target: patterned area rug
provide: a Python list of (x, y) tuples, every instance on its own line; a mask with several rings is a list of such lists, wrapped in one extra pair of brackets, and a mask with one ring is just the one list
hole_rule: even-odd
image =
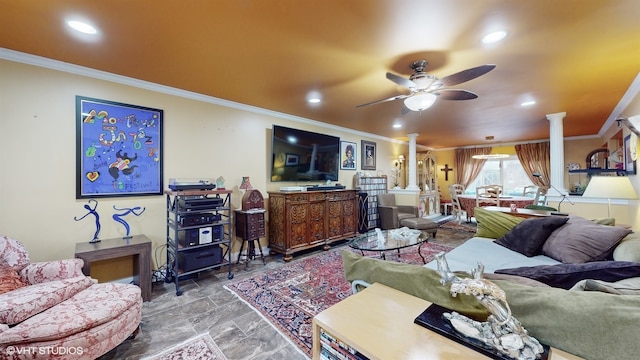
[(146, 357), (142, 360), (227, 360), (227, 359), (215, 343), (208, 333), (204, 333), (183, 342), (158, 354), (148, 357)]
[(456, 221), (450, 221), (440, 225), (441, 228), (445, 228), (474, 233), (477, 231), (477, 223), (474, 222), (468, 223), (463, 220), (459, 225)]
[[(229, 284), (225, 288), (247, 302), (278, 329), (285, 334), (306, 354), (311, 358), (312, 346), (312, 319), (315, 315), (351, 295), (350, 285), (344, 277), (342, 261), (340, 254), (341, 248), (294, 261), (259, 275)], [(422, 259), (414, 246), (402, 250), (399, 257), (393, 252), (387, 253), (387, 260), (398, 260), (402, 262), (423, 265)], [(422, 245), (421, 252), (427, 262), (431, 261), (437, 253), (450, 251), (452, 247), (435, 243), (426, 243)], [(365, 253), (366, 257), (374, 253)]]

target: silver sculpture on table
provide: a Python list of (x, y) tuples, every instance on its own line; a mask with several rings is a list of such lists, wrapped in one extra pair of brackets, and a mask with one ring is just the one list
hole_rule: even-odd
[(471, 270), (471, 278), (460, 278), (450, 270), (444, 253), (442, 252), (436, 255), (438, 273), (442, 276), (440, 281), (443, 285), (451, 283), (450, 292), (454, 298), (458, 294), (472, 295), (491, 313), (485, 322), (476, 321), (455, 312), (442, 314), (445, 318), (457, 332), (465, 337), (473, 339), (498, 352), (514, 359), (523, 360), (529, 360), (540, 359), (545, 350), (537, 339), (529, 335), (516, 318), (512, 316), (504, 291), (492, 282), (483, 278), (484, 267), (480, 262), (476, 268)]

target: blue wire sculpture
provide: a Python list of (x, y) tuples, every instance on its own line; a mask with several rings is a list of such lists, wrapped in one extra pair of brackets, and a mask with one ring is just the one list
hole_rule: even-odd
[[(87, 204), (84, 205), (84, 208), (89, 212), (83, 216), (79, 218), (74, 216), (74, 221), (79, 221), (91, 214), (95, 216), (96, 228), (93, 238), (89, 243), (95, 243), (101, 241), (98, 237), (101, 227), (99, 219), (99, 215), (96, 210), (98, 205), (97, 201), (93, 199), (89, 199)], [(91, 206), (92, 202), (94, 204), (92, 208)]]
[(122, 239), (129, 239), (133, 237), (130, 234), (130, 226), (122, 217), (132, 213), (136, 216), (142, 215), (147, 208), (136, 207), (132, 208), (128, 208), (118, 209), (114, 204), (113, 209), (119, 211), (125, 211), (120, 214), (113, 214), (113, 219), (118, 222), (122, 224), (125, 228), (126, 234)]

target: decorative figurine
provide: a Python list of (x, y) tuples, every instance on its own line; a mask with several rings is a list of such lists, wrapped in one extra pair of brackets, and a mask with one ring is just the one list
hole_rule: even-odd
[(132, 213), (136, 216), (142, 215), (147, 208), (142, 208), (141, 212), (139, 207), (118, 209), (114, 204), (113, 209), (119, 211), (125, 211), (124, 213), (118, 214), (113, 214), (113, 219), (121, 224), (125, 227), (126, 233), (125, 237), (122, 239), (129, 239), (133, 237), (130, 234), (130, 226), (122, 217)]
[(225, 190), (225, 179), (221, 176), (216, 179), (216, 188), (219, 190)]
[(455, 312), (442, 314), (443, 316), (457, 332), (465, 337), (478, 341), (504, 355), (519, 360), (532, 360), (539, 359), (544, 352), (544, 349), (537, 339), (529, 335), (527, 331), (511, 313), (504, 291), (492, 282), (483, 278), (484, 267), (480, 262), (476, 268), (471, 270), (472, 279), (461, 278), (454, 274), (449, 268), (444, 252), (436, 255), (438, 272), (441, 276), (440, 282), (444, 285), (451, 282), (450, 293), (454, 298), (458, 294), (473, 295), (491, 313), (485, 322), (476, 321)]
[[(84, 208), (89, 212), (83, 216), (79, 218), (78, 218), (74, 216), (74, 221), (79, 221), (83, 219), (90, 214), (95, 216), (96, 228), (93, 238), (90, 242), (91, 243), (95, 243), (100, 241), (98, 237), (101, 227), (99, 219), (99, 215), (96, 210), (98, 205), (97, 201), (93, 199), (89, 199), (87, 204), (84, 205)], [(94, 204), (93, 209), (91, 206), (92, 202)]]

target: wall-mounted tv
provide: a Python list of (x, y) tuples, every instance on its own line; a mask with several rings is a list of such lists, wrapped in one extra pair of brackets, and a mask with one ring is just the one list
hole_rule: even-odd
[(338, 181), (338, 176), (340, 149), (340, 138), (334, 136), (280, 126), (273, 124), (272, 137), (272, 157), (271, 182), (314, 182)]

